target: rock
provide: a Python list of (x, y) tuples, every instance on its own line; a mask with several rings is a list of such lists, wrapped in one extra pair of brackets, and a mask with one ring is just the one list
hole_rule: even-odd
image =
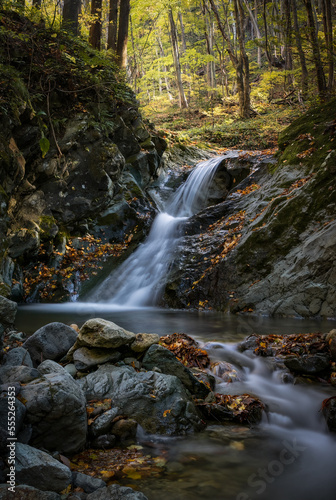
[(119, 438), (122, 442), (124, 442), (129, 439), (134, 440), (136, 436), (137, 431), (137, 427), (138, 425), (136, 421), (132, 419), (121, 419), (114, 423), (114, 424), (112, 428), (112, 434)]
[(149, 500), (143, 493), (136, 491), (131, 488), (118, 485), (116, 483), (105, 488), (96, 491), (92, 493), (87, 496), (87, 500)]
[(66, 372), (70, 374), (73, 378), (76, 376), (77, 372), (77, 370), (74, 364), (70, 363), (64, 367), (64, 368)]
[(323, 402), (322, 411), (322, 412), (327, 423), (328, 427), (331, 432), (336, 432), (336, 397), (332, 397)]
[(158, 344), (160, 339), (159, 335), (155, 334), (140, 333), (136, 334), (135, 339), (131, 345), (131, 349), (135, 352), (143, 352), (145, 351), (154, 344)]
[(75, 350), (73, 354), (73, 361), (76, 369), (84, 371), (94, 367), (98, 365), (103, 364), (109, 362), (115, 362), (119, 360), (121, 356), (121, 354), (113, 349), (89, 348), (85, 347), (81, 347)]
[(116, 442), (116, 438), (114, 435), (110, 434), (105, 434), (98, 437), (91, 442), (91, 446), (94, 448), (101, 449), (106, 449), (113, 448)]
[(320, 354), (306, 355), (292, 356), (288, 356), (284, 361), (285, 366), (289, 369), (295, 372), (303, 374), (311, 375), (315, 375), (329, 369), (330, 363), (330, 358), (328, 354), (324, 354)]
[(148, 350), (143, 360), (143, 367), (149, 370), (155, 367), (159, 367), (162, 372), (169, 375), (173, 375), (179, 378), (180, 380), (189, 391), (199, 397), (206, 397), (210, 391), (206, 386), (195, 377), (190, 369), (186, 367), (175, 357), (173, 353), (164, 347), (159, 345), (152, 345)]
[(60, 359), (65, 355), (75, 342), (78, 334), (70, 327), (62, 323), (54, 322), (42, 327), (26, 340), (22, 347), (28, 350), (35, 365), (39, 365), (43, 360), (48, 359), (55, 360)]
[(336, 361), (336, 329), (333, 329), (327, 334), (326, 339), (327, 343), (328, 343), (331, 354), (333, 361)]
[(81, 488), (83, 489), (85, 493), (91, 493), (99, 489), (100, 488), (105, 488), (106, 484), (105, 483), (102, 479), (96, 478), (93, 477), (82, 473), (77, 472), (73, 471), (75, 472), (72, 472), (72, 480), (74, 488)]
[(93, 423), (89, 427), (89, 432), (92, 437), (97, 437), (104, 434), (107, 434), (110, 430), (112, 428), (114, 419), (120, 414), (119, 408), (114, 407), (96, 418)]
[[(0, 396), (0, 425), (7, 433), (8, 425), (7, 425), (9, 413), (8, 412), (9, 405), (8, 402), (8, 396), (6, 392), (2, 392)], [(26, 412), (25, 407), (22, 402), (15, 398), (15, 436), (17, 436), (21, 429), (23, 424)]]
[(35, 488), (31, 486), (25, 485), (16, 485), (14, 493), (8, 490), (8, 485), (0, 484), (0, 499), (3, 500), (61, 500), (61, 496), (55, 492), (49, 491), (42, 491)]
[(22, 365), (33, 368), (33, 364), (30, 355), (28, 351), (22, 347), (16, 347), (7, 352), (4, 359), (3, 366), (18, 366)]
[(16, 382), (22, 383), (26, 383), (30, 382), (38, 377), (39, 377), (39, 372), (34, 368), (22, 365), (23, 366), (5, 366), (0, 368), (0, 384), (12, 384)]
[(131, 366), (117, 366), (104, 364), (96, 371), (79, 380), (78, 384), (83, 390), (88, 400), (95, 399), (113, 398), (113, 404), (119, 407), (121, 414), (133, 419), (149, 433), (171, 434), (182, 434), (202, 428), (202, 424), (193, 402), (178, 378), (174, 376), (152, 372), (136, 372)]
[(215, 376), (228, 383), (245, 380), (243, 374), (239, 372), (235, 366), (230, 363), (223, 361), (211, 363), (210, 367), (211, 371)]
[(86, 321), (80, 330), (76, 344), (76, 347), (82, 347), (116, 349), (122, 346), (129, 345), (135, 338), (135, 334), (127, 331), (114, 323), (100, 318), (96, 318)]
[(53, 491), (60, 492), (66, 488), (71, 483), (71, 473), (70, 469), (53, 458), (49, 454), (25, 444), (20, 443), (16, 443), (16, 481), (20, 484), (32, 486), (43, 491)]
[(15, 319), (17, 310), (17, 303), (14, 302), (0, 295), (0, 323), (1, 323), (6, 326), (10, 326), (14, 324)]
[(193, 367), (192, 369), (191, 367), (191, 371), (196, 378), (201, 382), (211, 389), (211, 391), (213, 391), (215, 387), (216, 381), (215, 377), (211, 374), (198, 368)]
[(75, 380), (58, 364), (49, 360), (40, 365), (40, 371), (44, 373), (42, 377), (24, 386), (21, 391), (21, 395), (25, 403), (27, 414), (26, 419), (33, 427), (32, 444), (51, 451), (56, 450), (62, 453), (75, 453), (83, 448), (86, 441), (87, 421), (85, 396)]

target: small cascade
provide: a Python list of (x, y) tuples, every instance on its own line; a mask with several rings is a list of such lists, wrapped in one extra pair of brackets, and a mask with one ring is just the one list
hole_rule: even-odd
[(200, 163), (192, 172), (184, 184), (180, 186), (168, 201), (164, 211), (158, 214), (154, 221), (148, 237), (126, 261), (106, 279), (89, 298), (90, 301), (105, 302), (126, 308), (151, 306), (156, 304), (161, 294), (165, 284), (165, 278), (178, 244), (183, 224), (186, 220), (205, 206), (208, 196), (208, 191), (218, 166), (226, 156), (224, 155)]

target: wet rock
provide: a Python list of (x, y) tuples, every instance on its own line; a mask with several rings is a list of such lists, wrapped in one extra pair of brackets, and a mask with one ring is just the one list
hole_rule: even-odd
[(215, 394), (215, 401), (210, 403), (206, 402), (198, 402), (197, 406), (205, 419), (211, 422), (219, 422), (232, 421), (250, 425), (260, 423), (264, 406), (260, 400), (247, 394), (237, 395), (230, 396), (232, 395)]
[(209, 373), (197, 368), (191, 368), (191, 371), (196, 378), (202, 383), (206, 385), (208, 387), (213, 391), (215, 387), (216, 381), (215, 377)]
[(169, 375), (173, 375), (179, 378), (180, 380), (189, 391), (199, 397), (206, 397), (210, 391), (205, 385), (194, 376), (191, 370), (183, 365), (174, 355), (171, 351), (160, 345), (153, 345), (148, 350), (143, 360), (143, 367), (149, 370), (155, 367), (159, 367), (162, 372)]
[(89, 427), (89, 431), (91, 436), (95, 438), (99, 436), (104, 434), (108, 434), (112, 427), (115, 419), (121, 413), (118, 407), (114, 407), (96, 418), (93, 423)]
[(85, 371), (96, 366), (109, 362), (115, 362), (119, 360), (121, 356), (119, 352), (112, 349), (105, 349), (81, 347), (81, 348), (75, 350), (73, 354), (73, 359), (74, 365), (76, 369), (81, 371)]
[(136, 334), (135, 339), (130, 346), (133, 352), (143, 352), (150, 348), (153, 344), (158, 344), (160, 339), (159, 335), (155, 334), (140, 333)]
[(72, 480), (74, 488), (81, 488), (83, 489), (85, 493), (91, 493), (101, 488), (105, 488), (106, 484), (105, 483), (102, 479), (96, 478), (93, 477), (82, 473), (77, 472), (73, 471), (75, 472), (72, 472)]
[(15, 485), (15, 492), (9, 491), (7, 484), (0, 484), (0, 496), (1, 500), (61, 500), (61, 496), (57, 493), (50, 491), (42, 491), (35, 488), (31, 486), (25, 485)]
[(22, 347), (28, 350), (35, 366), (39, 364), (46, 359), (57, 360), (62, 358), (68, 351), (75, 342), (78, 334), (70, 327), (62, 323), (54, 322), (42, 327), (26, 340)]
[(32, 425), (33, 429), (32, 444), (52, 451), (56, 450), (63, 453), (75, 453), (83, 448), (86, 441), (87, 421), (85, 396), (74, 379), (59, 365), (49, 360), (40, 365), (40, 370), (45, 372), (42, 377), (25, 385), (20, 392), (27, 410), (26, 421)]
[(20, 383), (27, 383), (39, 377), (38, 371), (34, 368), (22, 365), (23, 366), (5, 366), (0, 368), (0, 384), (12, 384), (17, 382)]
[(113, 448), (116, 442), (116, 438), (114, 435), (110, 434), (105, 434), (100, 436), (99, 436), (92, 441), (91, 440), (91, 445), (93, 448), (100, 449), (108, 449)]
[(142, 493), (134, 490), (128, 487), (124, 487), (116, 484), (114, 484), (105, 488), (97, 490), (96, 492), (92, 493), (87, 496), (87, 500), (148, 500), (146, 496)]
[(3, 363), (3, 366), (18, 366), (23, 365), (29, 367), (33, 367), (33, 364), (30, 355), (28, 351), (22, 347), (17, 347), (13, 349), (12, 349), (6, 353)]
[(336, 361), (336, 329), (333, 329), (327, 334), (326, 339), (327, 343), (328, 343), (332, 359), (334, 360), (332, 361)]
[(288, 356), (284, 361), (285, 366), (292, 371), (297, 373), (311, 375), (315, 375), (320, 373), (328, 369), (330, 365), (330, 358), (328, 354), (315, 354), (312, 355)]
[(116, 436), (123, 443), (129, 440), (134, 440), (136, 437), (137, 429), (138, 425), (136, 421), (132, 419), (121, 419), (114, 423), (111, 433)]
[(333, 432), (336, 432), (336, 397), (332, 397), (324, 401), (322, 407), (322, 412), (327, 423), (329, 430)]
[(17, 303), (14, 302), (0, 295), (0, 321), (3, 325), (8, 326), (13, 325), (15, 320), (17, 309)]
[(95, 399), (113, 398), (113, 403), (120, 408), (121, 414), (133, 419), (149, 433), (171, 434), (184, 434), (191, 431), (200, 429), (202, 425), (194, 405), (181, 382), (177, 377), (153, 372), (136, 372), (131, 366), (117, 366), (105, 364), (101, 366), (94, 372), (79, 380), (78, 384), (83, 390), (88, 400)]
[(259, 345), (260, 337), (256, 335), (253, 334), (249, 336), (237, 345), (239, 351), (243, 352), (246, 350), (252, 350), (254, 351)]
[(75, 346), (75, 348), (82, 347), (116, 349), (124, 345), (128, 345), (135, 340), (135, 334), (126, 330), (112, 322), (99, 318), (91, 319), (84, 323), (80, 330)]
[(20, 484), (27, 484), (43, 491), (51, 491), (60, 492), (66, 488), (71, 483), (71, 473), (70, 469), (53, 458), (49, 454), (25, 444), (17, 443), (16, 446), (16, 481)]

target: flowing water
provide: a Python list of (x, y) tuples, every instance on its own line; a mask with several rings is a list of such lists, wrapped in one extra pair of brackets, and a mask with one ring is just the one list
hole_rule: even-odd
[(160, 297), (165, 284), (165, 277), (177, 247), (183, 224), (187, 218), (193, 215), (203, 208), (207, 200), (209, 187), (218, 166), (225, 157), (225, 155), (202, 162), (191, 172), (186, 181), (166, 203), (165, 210), (157, 215), (154, 221), (147, 240), (115, 271), (90, 295), (89, 300), (93, 302), (104, 302), (125, 307), (134, 307), (155, 305)]
[(166, 468), (164, 473), (156, 477), (134, 480), (128, 479), (125, 483), (145, 493), (151, 500), (334, 500), (336, 496), (336, 438), (328, 432), (320, 410), (322, 401), (336, 392), (327, 383), (316, 385), (308, 382), (295, 385), (283, 382), (282, 371), (267, 359), (257, 358), (251, 354), (238, 352), (234, 343), (252, 333), (290, 333), (328, 331), (336, 326), (335, 322), (306, 320), (263, 318), (248, 318), (212, 313), (162, 310), (146, 306), (154, 304), (162, 291), (165, 276), (178, 245), (180, 230), (186, 218), (197, 212), (206, 202), (208, 186), (223, 156), (203, 163), (191, 173), (187, 181), (166, 204), (165, 211), (157, 215), (148, 238), (122, 266), (104, 281), (90, 298), (91, 302), (64, 304), (37, 304), (19, 308), (16, 327), (26, 331), (29, 324), (32, 331), (50, 321), (61, 321), (81, 324), (90, 317), (101, 317), (109, 319), (134, 332), (155, 332), (161, 335), (177, 331), (189, 334), (203, 342), (212, 360), (227, 361), (234, 365), (239, 379), (229, 384), (217, 379), (216, 391), (226, 394), (240, 394), (247, 393), (258, 396), (268, 406), (261, 424), (252, 429), (238, 425), (211, 425), (202, 433), (184, 438), (167, 438), (139, 433), (139, 441), (145, 452), (165, 457)]

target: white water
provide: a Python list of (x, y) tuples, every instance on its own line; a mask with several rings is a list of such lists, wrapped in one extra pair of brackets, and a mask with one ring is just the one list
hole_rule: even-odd
[(246, 478), (246, 486), (240, 499), (259, 498), (265, 500), (331, 500), (336, 497), (336, 478), (335, 474), (336, 452), (336, 438), (328, 430), (320, 409), (323, 400), (331, 395), (326, 389), (309, 387), (305, 385), (295, 385), (283, 382), (281, 377), (282, 371), (273, 367), (269, 361), (239, 353), (233, 345), (216, 343), (213, 350), (208, 348), (209, 356), (230, 362), (244, 373), (245, 380), (241, 382), (219, 383), (215, 390), (225, 394), (249, 394), (256, 395), (268, 406), (261, 427), (268, 434), (268, 442), (272, 449), (273, 456), (266, 456), (262, 468), (259, 463), (254, 472)]
[(165, 282), (165, 278), (178, 244), (181, 229), (186, 219), (204, 208), (208, 195), (208, 190), (217, 168), (225, 156), (221, 156), (200, 163), (191, 173), (186, 181), (167, 202), (164, 212), (159, 213), (154, 221), (148, 237), (126, 261), (106, 279), (88, 299), (94, 302), (105, 302), (124, 307), (139, 307), (155, 305), (161, 295)]

